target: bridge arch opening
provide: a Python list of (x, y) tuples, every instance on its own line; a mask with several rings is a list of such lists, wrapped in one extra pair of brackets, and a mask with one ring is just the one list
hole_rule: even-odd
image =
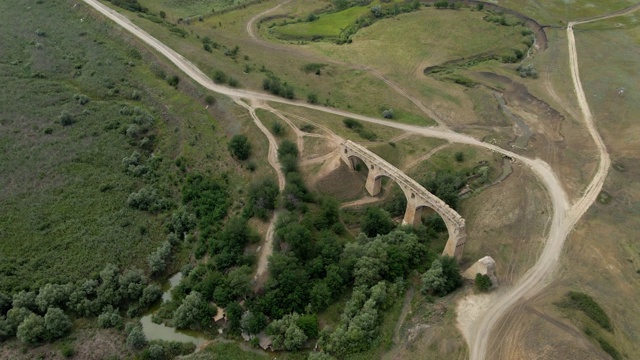
[(461, 259), (464, 245), (466, 241), (465, 221), (458, 213), (441, 200), (405, 174), (378, 156), (362, 146), (352, 142), (348, 141), (342, 144), (344, 151), (343, 159), (351, 169), (356, 169), (354, 163), (361, 162), (367, 166), (368, 172), (365, 187), (371, 196), (376, 196), (382, 191), (382, 178), (387, 177), (396, 182), (406, 197), (406, 206), (402, 223), (414, 225), (422, 222), (422, 215), (424, 207), (432, 209), (438, 214), (446, 226), (449, 237), (443, 253)]

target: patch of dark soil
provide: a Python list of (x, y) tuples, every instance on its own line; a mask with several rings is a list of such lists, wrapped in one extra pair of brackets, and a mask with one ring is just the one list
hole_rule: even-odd
[(341, 162), (340, 166), (316, 182), (314, 186), (315, 190), (323, 194), (332, 196), (341, 201), (349, 201), (362, 197), (364, 187), (366, 180), (366, 176), (362, 173), (355, 171), (349, 169), (346, 164)]

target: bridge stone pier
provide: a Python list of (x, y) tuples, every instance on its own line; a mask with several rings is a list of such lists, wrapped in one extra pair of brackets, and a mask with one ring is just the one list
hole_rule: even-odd
[(382, 177), (388, 177), (397, 183), (407, 198), (407, 206), (402, 224), (416, 225), (420, 223), (422, 210), (426, 207), (431, 208), (439, 214), (447, 226), (449, 237), (443, 253), (461, 260), (466, 239), (465, 221), (459, 214), (440, 199), (431, 193), (404, 173), (386, 161), (362, 146), (348, 140), (341, 144), (341, 158), (352, 170), (356, 168), (356, 157), (369, 169), (365, 187), (371, 196), (377, 196), (381, 191), (381, 185)]

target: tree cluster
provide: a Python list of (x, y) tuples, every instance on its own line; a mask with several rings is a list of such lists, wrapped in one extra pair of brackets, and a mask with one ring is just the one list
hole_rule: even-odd
[(422, 276), (422, 292), (426, 294), (444, 296), (452, 292), (461, 286), (463, 282), (459, 269), (457, 261), (455, 258), (444, 255), (433, 261), (430, 268)]
[(293, 87), (286, 82), (282, 82), (276, 75), (270, 75), (263, 80), (263, 89), (270, 92), (271, 94), (289, 99), (293, 99), (295, 96), (295, 91)]
[(133, 269), (122, 272), (114, 265), (109, 264), (95, 277), (74, 283), (62, 284), (46, 284), (37, 291), (21, 291), (10, 297), (0, 293), (0, 339), (6, 339), (15, 336), (21, 341), (31, 344), (63, 337), (71, 330), (72, 323), (67, 312), (81, 318), (98, 316), (98, 324), (103, 327), (118, 327), (122, 325), (121, 309), (133, 309), (132, 315), (137, 315), (138, 309), (147, 307), (160, 297), (162, 291), (155, 285), (147, 285), (147, 280), (140, 269)]

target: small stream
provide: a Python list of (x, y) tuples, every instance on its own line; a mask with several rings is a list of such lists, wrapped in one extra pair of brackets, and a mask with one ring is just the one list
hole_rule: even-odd
[[(174, 341), (192, 343), (197, 347), (209, 339), (205, 334), (189, 330), (178, 330), (172, 327), (167, 326), (163, 324), (156, 324), (152, 322), (152, 315), (160, 309), (161, 302), (152, 307), (140, 320), (142, 326), (143, 332), (148, 340), (155, 340)], [(179, 284), (183, 277), (181, 272), (178, 272), (169, 279), (169, 283), (163, 287), (162, 302), (171, 300), (171, 291)]]
[(520, 130), (522, 133), (522, 135), (518, 136), (512, 145), (516, 148), (522, 149), (526, 149), (528, 144), (529, 140), (533, 134), (529, 126), (523, 119), (516, 115), (512, 113), (510, 109), (506, 105), (504, 98), (500, 93), (494, 91), (493, 93), (499, 104), (500, 109), (501, 109), (508, 119), (512, 120)]

